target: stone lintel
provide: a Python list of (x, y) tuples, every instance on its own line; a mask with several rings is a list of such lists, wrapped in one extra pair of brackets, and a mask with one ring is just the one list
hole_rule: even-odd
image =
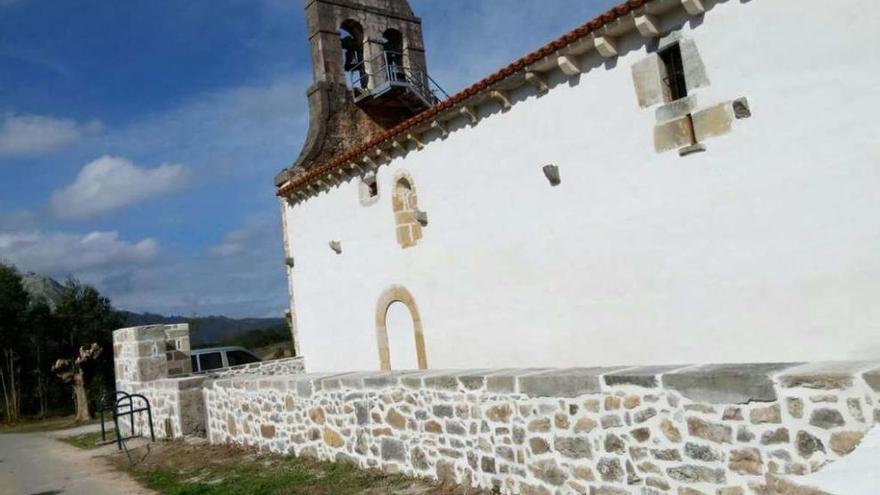
[(635, 16), (634, 20), (636, 28), (643, 37), (648, 38), (652, 38), (660, 36), (659, 21), (655, 16), (647, 14)]
[(778, 379), (781, 385), (787, 388), (794, 388), (799, 387), (817, 390), (838, 390), (848, 388), (852, 386), (856, 377), (862, 372), (877, 367), (879, 363), (875, 361), (854, 361), (852, 362), (831, 362), (809, 363), (789, 370), (779, 375)]
[(624, 369), (604, 375), (605, 384), (609, 386), (624, 385), (632, 385), (647, 388), (657, 388), (660, 384), (660, 377), (662, 374), (683, 369), (687, 366), (668, 365), (670, 366), (648, 366), (629, 368)]
[(519, 392), (534, 397), (576, 397), (587, 394), (601, 393), (601, 385), (600, 378), (602, 374), (621, 369), (624, 367), (608, 368), (594, 367), (596, 368), (574, 368), (554, 370), (518, 377)]
[(767, 364), (737, 364), (703, 365), (661, 375), (663, 384), (667, 389), (676, 390), (689, 400), (715, 404), (744, 404), (750, 402), (768, 402), (777, 400), (773, 377), (779, 372), (797, 365), (790, 363), (769, 363)]

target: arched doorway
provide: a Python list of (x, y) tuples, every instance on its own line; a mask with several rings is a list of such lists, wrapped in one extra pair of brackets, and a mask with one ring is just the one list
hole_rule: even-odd
[[(401, 286), (391, 286), (380, 296), (375, 314), (377, 342), (380, 366), (381, 370), (392, 370), (392, 362), (395, 369), (403, 369), (410, 368), (413, 364), (420, 369), (428, 368), (422, 325), (418, 309), (412, 296), (407, 289)], [(390, 340), (389, 332), (395, 332)], [(408, 316), (411, 321), (405, 321)]]

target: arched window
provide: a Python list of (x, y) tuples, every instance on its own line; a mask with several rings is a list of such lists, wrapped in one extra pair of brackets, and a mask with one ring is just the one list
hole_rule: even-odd
[(394, 82), (404, 82), (407, 80), (404, 68), (404, 47), (402, 34), (397, 29), (388, 29), (383, 34), (383, 43), (384, 59), (388, 80)]
[(342, 44), (343, 62), (344, 69), (348, 77), (349, 85), (353, 88), (367, 88), (369, 82), (364, 61), (364, 42), (363, 29), (361, 25), (355, 21), (351, 20), (345, 20), (340, 27), (340, 39)]
[(418, 217), (419, 213), (417, 195), (411, 178), (405, 173), (397, 175), (392, 196), (392, 203), (395, 217), (397, 242), (404, 249), (415, 246), (418, 240), (422, 238), (422, 227)]

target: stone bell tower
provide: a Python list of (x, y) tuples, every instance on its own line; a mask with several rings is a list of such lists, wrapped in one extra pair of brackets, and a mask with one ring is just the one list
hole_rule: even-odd
[(308, 91), (310, 117), (308, 134), (303, 149), (293, 166), (276, 176), (275, 185), (281, 185), (294, 173), (326, 160), (340, 152), (363, 143), (438, 102), (438, 92), (443, 94), (427, 74), (420, 18), (415, 16), (406, 0), (307, 0), (305, 6), (312, 61), (314, 82)]

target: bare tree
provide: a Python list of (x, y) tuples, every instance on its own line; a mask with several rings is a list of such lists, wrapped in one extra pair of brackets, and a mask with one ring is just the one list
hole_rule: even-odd
[(93, 343), (88, 347), (80, 347), (77, 355), (71, 359), (58, 359), (52, 367), (52, 371), (56, 373), (65, 383), (72, 383), (75, 406), (75, 421), (88, 421), (91, 417), (88, 397), (86, 369), (101, 355), (102, 349), (97, 343)]

